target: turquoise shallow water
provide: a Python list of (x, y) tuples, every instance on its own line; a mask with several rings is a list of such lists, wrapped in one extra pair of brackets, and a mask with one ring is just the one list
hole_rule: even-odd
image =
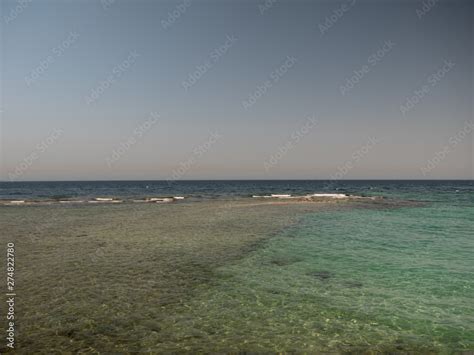
[[(200, 319), (200, 330), (206, 334), (205, 341), (215, 344), (214, 350), (285, 351), (377, 351), (449, 353), (474, 349), (474, 235), (474, 207), (465, 196), (451, 195), (441, 203), (437, 202), (418, 207), (388, 209), (366, 208), (309, 213), (298, 223), (271, 240), (262, 248), (235, 263), (221, 267), (218, 271), (220, 280), (217, 286), (204, 290), (182, 313), (183, 320), (173, 324), (185, 334), (187, 319)], [(199, 336), (196, 341), (188, 341), (189, 349), (206, 348)], [(434, 201), (440, 196), (431, 196)]]

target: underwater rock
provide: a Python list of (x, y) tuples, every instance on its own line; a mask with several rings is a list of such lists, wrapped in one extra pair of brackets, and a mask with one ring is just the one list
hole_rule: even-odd
[(363, 287), (363, 284), (361, 282), (355, 281), (348, 281), (344, 283), (348, 288), (359, 288)]
[(318, 272), (314, 272), (310, 273), (310, 275), (322, 281), (326, 281), (333, 276), (329, 271), (316, 271)]
[(77, 329), (73, 328), (65, 328), (67, 329), (62, 329), (58, 331), (57, 330), (57, 335), (64, 336), (64, 337), (68, 337), (72, 338), (77, 331)]
[(270, 263), (279, 266), (284, 266), (296, 263), (297, 262), (301, 261), (302, 260), (298, 258), (284, 257), (276, 257), (271, 260)]
[(143, 322), (143, 326), (144, 326), (150, 330), (155, 332), (159, 332), (163, 329), (162, 328), (160, 324), (156, 322), (151, 320), (148, 320)]

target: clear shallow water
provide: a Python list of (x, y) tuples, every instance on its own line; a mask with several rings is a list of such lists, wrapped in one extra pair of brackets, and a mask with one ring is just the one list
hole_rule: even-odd
[[(218, 286), (210, 290), (203, 290), (199, 298), (187, 306), (195, 317), (202, 320), (212, 335), (212, 343), (224, 343), (214, 350), (239, 350), (245, 343), (245, 349), (252, 351), (312, 351), (335, 352), (374, 350), (382, 351), (449, 352), (474, 349), (474, 273), (473, 242), (474, 209), (465, 210), (439, 207), (384, 210), (357, 209), (344, 211), (322, 212), (306, 215), (300, 223), (268, 242), (265, 247), (254, 252), (238, 262), (218, 269), (221, 280)], [(192, 346), (206, 347), (203, 342), (196, 341)], [(216, 332), (216, 322), (225, 326)], [(189, 312), (184, 312), (182, 317), (187, 318)]]
[[(357, 351), (449, 353), (474, 350), (474, 191), (472, 182), (372, 182), (345, 182), (336, 187), (348, 193), (385, 196), (385, 201), (269, 204), (249, 199), (233, 199), (261, 192), (301, 194), (326, 190), (323, 182), (222, 182), (216, 184), (183, 182), (186, 189), (208, 197), (198, 204), (69, 206), (0, 206), (1, 243), (13, 240), (17, 246), (17, 263), (20, 324), (19, 351), (25, 353), (53, 351), (113, 352), (138, 351), (166, 352), (175, 351), (207, 352), (250, 351), (340, 352)], [(48, 189), (58, 191), (65, 188), (48, 185)], [(90, 196), (97, 196), (97, 187), (91, 188)]]

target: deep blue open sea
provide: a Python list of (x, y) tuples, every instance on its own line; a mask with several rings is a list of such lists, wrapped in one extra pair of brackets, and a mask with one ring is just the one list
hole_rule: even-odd
[(245, 197), (264, 194), (285, 194), (303, 195), (308, 193), (333, 192), (371, 196), (375, 195), (433, 200), (451, 195), (460, 200), (472, 200), (472, 194), (474, 190), (474, 180), (458, 181), (384, 180), (346, 180), (342, 181), (302, 180), (236, 180), (202, 181), (79, 181), (57, 182), (0, 182), (0, 199), (66, 199), (102, 197), (133, 198), (139, 198), (151, 196), (184, 196), (192, 198), (224, 198)]

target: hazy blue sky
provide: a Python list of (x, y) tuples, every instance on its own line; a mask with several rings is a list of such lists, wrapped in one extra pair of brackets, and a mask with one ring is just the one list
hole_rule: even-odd
[(157, 179), (300, 178), (316, 179), (405, 178), (473, 178), (473, 127), (466, 124), (473, 121), (473, 1), (439, 1), (430, 6), (419, 1), (299, 1), (295, 0), (235, 1), (143, 1), (1, 0), (1, 158), (1, 180)]

